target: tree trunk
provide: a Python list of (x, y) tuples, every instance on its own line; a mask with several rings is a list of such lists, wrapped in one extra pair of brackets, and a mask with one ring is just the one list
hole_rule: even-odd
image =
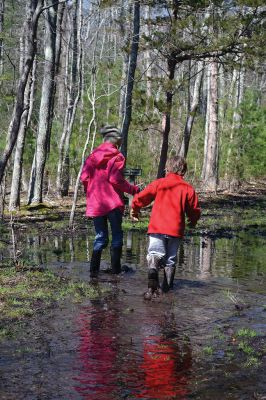
[(67, 106), (64, 122), (63, 132), (61, 137), (59, 149), (59, 159), (57, 173), (57, 183), (56, 181), (57, 191), (59, 196), (67, 196), (69, 191), (70, 176), (69, 175), (69, 151), (70, 141), (77, 108), (80, 97), (81, 85), (82, 81), (80, 76), (81, 72), (81, 60), (82, 56), (81, 31), (82, 0), (76, 0), (75, 5), (73, 19), (73, 34), (72, 57), (72, 61), (71, 65), (72, 67), (71, 80), (68, 97)]
[(200, 94), (201, 85), (203, 74), (203, 62), (199, 61), (198, 64), (197, 71), (197, 75), (195, 80), (193, 93), (192, 100), (189, 111), (189, 115), (187, 117), (183, 138), (180, 151), (179, 152), (180, 156), (186, 158), (187, 156), (189, 145), (192, 129), (195, 117), (196, 112), (199, 104)]
[(36, 160), (35, 158), (36, 167), (33, 193), (33, 197), (30, 201), (30, 203), (41, 203), (42, 201), (43, 180), (44, 172), (47, 156), (49, 140), (50, 140), (51, 126), (53, 100), (54, 90), (55, 64), (56, 27), (58, 3), (56, 3), (52, 0), (46, 0), (46, 6), (50, 8), (45, 9), (45, 47), (44, 54), (45, 58), (43, 82), (42, 83), (42, 93), (39, 114), (39, 123), (36, 147)]
[(10, 198), (9, 203), (9, 210), (14, 210), (20, 206), (20, 198), (21, 182), (23, 161), (23, 157), (26, 133), (31, 116), (32, 110), (33, 95), (35, 78), (36, 70), (36, 59), (35, 59), (32, 70), (30, 79), (28, 81), (27, 86), (25, 92), (25, 100), (24, 111), (22, 115), (19, 132), (17, 140), (14, 160), (12, 177)]
[(3, 220), (4, 218), (5, 201), (6, 191), (6, 173), (4, 173), (3, 179), (1, 184), (0, 185), (0, 219)]
[[(149, 47), (145, 50), (144, 56), (145, 60), (144, 65), (146, 76), (146, 113), (150, 113), (150, 99), (152, 99), (152, 62), (151, 51)], [(150, 36), (149, 21), (150, 20), (151, 8), (148, 4), (144, 8), (144, 20), (145, 18), (144, 27), (144, 33), (147, 38)]]
[(128, 71), (127, 84), (126, 93), (124, 118), (122, 128), (123, 143), (122, 144), (121, 151), (127, 159), (127, 148), (129, 125), (130, 127), (132, 112), (132, 102), (134, 82), (135, 72), (137, 64), (137, 60), (139, 43), (140, 21), (140, 0), (134, 0), (134, 9), (133, 28), (133, 32), (130, 55)]
[(3, 73), (3, 40), (2, 36), (4, 25), (4, 20), (5, 4), (5, 0), (0, 0), (0, 75), (4, 74)]
[(68, 17), (67, 7), (61, 7), (60, 12), (62, 13), (58, 14), (58, 27), (60, 31), (56, 40), (56, 51), (58, 64), (56, 66), (57, 69), (56, 74), (56, 92), (57, 102), (56, 107), (57, 113), (57, 117), (63, 125), (63, 117), (66, 107), (67, 80), (68, 70), (68, 60), (70, 37), (70, 33)]
[(17, 139), (22, 115), (24, 110), (24, 99), (25, 89), (36, 52), (37, 36), (37, 29), (38, 21), (43, 5), (43, 0), (31, 0), (27, 5), (26, 22), (25, 20), (24, 29), (28, 52), (26, 55), (22, 74), (21, 75), (18, 84), (16, 99), (11, 120), (8, 131), (6, 145), (0, 160), (0, 184), (2, 181), (5, 169), (12, 152)]
[[(230, 133), (229, 145), (227, 154), (225, 178), (230, 181), (233, 178), (239, 180), (240, 176), (239, 165), (240, 158), (239, 154), (241, 145), (237, 140), (238, 136), (238, 132), (241, 126), (241, 116), (239, 108), (243, 100), (244, 96), (244, 88), (245, 70), (242, 65), (239, 71), (234, 70), (235, 80), (235, 87), (234, 96), (232, 100), (233, 114), (232, 125)], [(232, 159), (232, 151), (233, 147), (237, 147), (237, 155), (235, 159)]]
[(162, 128), (162, 134), (163, 138), (160, 156), (159, 167), (158, 166), (157, 178), (161, 178), (165, 176), (165, 166), (167, 158), (168, 149), (169, 135), (171, 127), (171, 114), (172, 110), (173, 90), (171, 89), (172, 83), (174, 79), (175, 74), (176, 62), (173, 56), (168, 59), (168, 72), (169, 70), (168, 78), (169, 84), (166, 86), (171, 87), (166, 93), (166, 111), (163, 117)]
[(210, 100), (209, 102), (210, 96), (210, 65), (207, 65), (207, 68), (205, 68), (206, 74), (203, 84), (203, 90), (204, 95), (203, 97), (204, 99), (203, 104), (204, 102), (203, 108), (203, 112), (205, 112), (205, 128), (204, 147), (204, 151), (203, 164), (201, 173), (201, 177), (202, 181), (205, 175), (207, 160), (208, 137), (209, 129), (209, 110)]
[(124, 119), (125, 110), (126, 83), (128, 71), (129, 57), (128, 46), (129, 48), (130, 38), (129, 32), (126, 28), (125, 5), (125, 1), (121, 0), (120, 9), (118, 19), (119, 30), (120, 36), (123, 42), (122, 53), (122, 61), (121, 84), (120, 92), (119, 109), (119, 124), (121, 127)]
[(205, 141), (206, 147), (204, 150), (205, 170), (202, 176), (204, 188), (209, 191), (217, 191), (218, 175), (218, 64), (216, 60), (212, 60), (210, 63), (210, 78), (209, 97), (209, 118), (208, 129), (206, 133), (207, 137)]
[[(97, 130), (96, 121), (96, 98), (97, 80), (95, 64), (95, 55), (93, 57), (93, 61), (91, 79), (90, 89), (88, 92), (88, 99), (91, 106), (92, 116), (88, 125), (86, 141), (83, 148), (82, 157), (81, 162), (74, 189), (73, 201), (70, 216), (69, 223), (69, 227), (73, 229), (74, 218), (77, 201), (78, 195), (78, 190), (80, 183), (80, 177), (85, 160), (85, 156), (90, 139), (92, 128), (93, 126), (93, 135), (91, 143), (91, 147), (90, 152), (92, 152), (94, 147), (95, 139)], [(97, 41), (95, 41), (94, 55), (96, 50), (97, 45)]]

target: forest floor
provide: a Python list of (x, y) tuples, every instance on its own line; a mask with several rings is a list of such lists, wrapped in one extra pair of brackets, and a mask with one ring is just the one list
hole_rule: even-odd
[[(205, 230), (206, 234), (218, 235), (229, 234), (232, 230), (243, 229), (246, 227), (258, 227), (265, 228), (265, 215), (262, 211), (266, 209), (266, 180), (258, 180), (256, 181), (243, 183), (238, 191), (234, 193), (224, 190), (218, 190), (216, 194), (198, 191), (202, 215), (195, 232)], [(72, 203), (72, 198), (71, 196), (60, 199), (50, 195), (46, 196), (43, 203), (38, 205), (22, 205), (20, 210), (10, 213), (6, 208), (4, 216), (3, 223), (8, 224), (12, 219), (14, 223), (21, 224), (33, 223), (35, 227), (39, 226), (43, 229), (63, 230), (62, 229), (78, 231), (85, 228), (87, 219), (85, 215), (86, 202), (84, 194), (82, 192), (76, 207), (73, 227), (69, 228), (68, 224)], [(146, 230), (151, 207), (148, 207), (141, 212), (142, 216), (139, 223), (132, 223), (129, 217), (129, 209), (126, 205), (124, 223), (124, 229)]]

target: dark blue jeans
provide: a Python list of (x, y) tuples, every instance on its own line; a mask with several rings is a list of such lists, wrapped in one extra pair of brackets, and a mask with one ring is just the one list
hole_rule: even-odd
[(113, 248), (122, 247), (123, 243), (122, 219), (122, 212), (120, 209), (116, 208), (106, 215), (93, 218), (94, 226), (96, 234), (94, 243), (93, 250), (97, 251), (102, 250), (107, 247), (109, 242), (108, 229), (108, 221), (109, 221), (111, 229), (112, 236), (112, 240), (111, 245)]

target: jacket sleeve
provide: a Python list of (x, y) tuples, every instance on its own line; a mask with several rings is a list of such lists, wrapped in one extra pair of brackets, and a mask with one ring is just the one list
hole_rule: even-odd
[(124, 192), (133, 195), (139, 192), (139, 190), (138, 186), (130, 184), (124, 177), (123, 174), (123, 170), (125, 162), (125, 160), (122, 154), (120, 154), (116, 157), (115, 157), (108, 162), (108, 167), (107, 165), (108, 173), (108, 178), (109, 182), (113, 185), (115, 189), (119, 190), (120, 192)]
[(155, 199), (157, 191), (157, 185), (155, 180), (154, 182), (150, 183), (146, 188), (139, 193), (135, 195), (132, 201), (131, 207), (133, 210), (138, 212), (141, 208), (147, 206)]
[(186, 207), (186, 214), (188, 218), (189, 222), (192, 227), (194, 227), (199, 219), (201, 214), (197, 196), (195, 191), (192, 187), (188, 192), (187, 196)]
[(85, 193), (87, 190), (88, 182), (92, 174), (92, 166), (90, 156), (86, 159), (86, 160), (83, 167), (81, 174), (80, 179), (82, 181), (84, 188)]

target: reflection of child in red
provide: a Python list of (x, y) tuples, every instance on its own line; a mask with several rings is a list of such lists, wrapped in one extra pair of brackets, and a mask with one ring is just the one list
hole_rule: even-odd
[(140, 398), (162, 400), (178, 398), (180, 400), (185, 400), (188, 393), (187, 386), (187, 373), (191, 366), (191, 355), (189, 350), (186, 351), (183, 360), (179, 360), (179, 351), (176, 344), (172, 341), (161, 337), (150, 337), (145, 339), (144, 346), (144, 360), (140, 367), (143, 371), (145, 376), (144, 389), (135, 397)]

